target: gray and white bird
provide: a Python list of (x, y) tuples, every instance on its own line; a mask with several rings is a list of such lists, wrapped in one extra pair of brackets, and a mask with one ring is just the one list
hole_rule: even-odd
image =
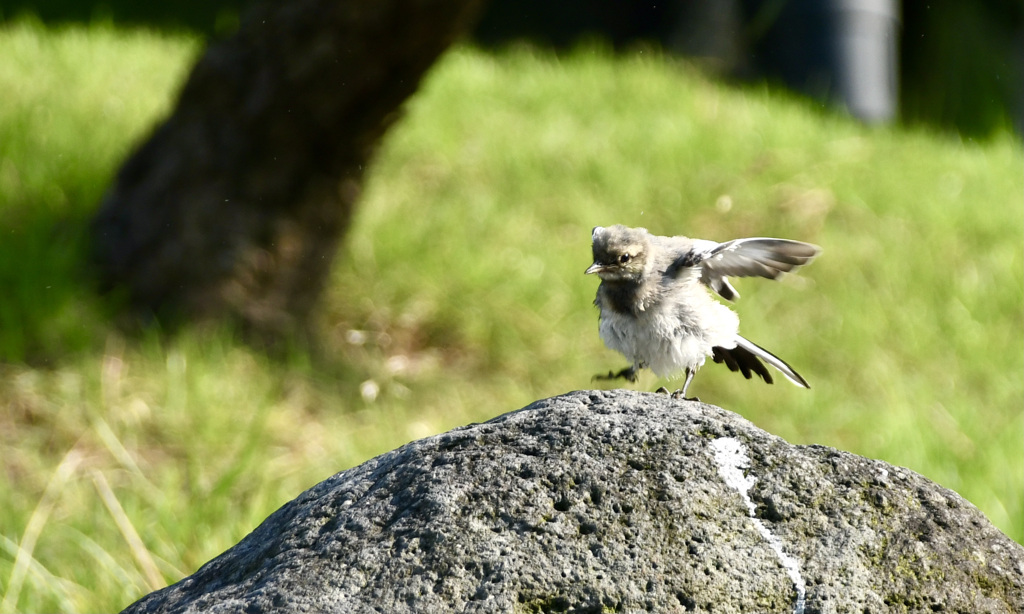
[(597, 377), (605, 379), (625, 378), (633, 383), (640, 368), (648, 368), (661, 377), (672, 377), (685, 371), (685, 383), (673, 396), (684, 396), (694, 375), (709, 356), (749, 379), (756, 373), (769, 385), (774, 381), (764, 363), (771, 365), (797, 386), (810, 388), (805, 379), (783, 360), (739, 335), (739, 317), (727, 306), (712, 297), (710, 289), (731, 302), (740, 297), (727, 278), (756, 276), (773, 279), (811, 262), (821, 251), (817, 246), (797, 241), (772, 238), (743, 238), (722, 243), (680, 236), (666, 237), (653, 235), (645, 229), (616, 226), (593, 228), (592, 238), (593, 264), (584, 272), (601, 278), (595, 302), (600, 311), (600, 336), (608, 347), (623, 354), (633, 364), (619, 372)]

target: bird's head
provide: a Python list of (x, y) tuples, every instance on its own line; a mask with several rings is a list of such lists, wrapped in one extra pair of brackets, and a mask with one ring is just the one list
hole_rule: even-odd
[(589, 274), (597, 274), (603, 281), (640, 281), (645, 270), (650, 249), (649, 235), (645, 228), (631, 228), (621, 225), (608, 227), (594, 227), (592, 234), (592, 247), (594, 262), (584, 273)]

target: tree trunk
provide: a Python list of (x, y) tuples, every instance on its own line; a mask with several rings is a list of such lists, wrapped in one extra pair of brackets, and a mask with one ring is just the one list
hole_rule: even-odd
[(161, 316), (204, 318), (236, 317), (258, 334), (276, 337), (301, 328), (323, 289), (331, 263), (359, 195), (365, 168), (386, 129), (395, 121), (400, 104), (415, 91), (428, 66), (471, 24), (480, 0), (295, 0), (257, 3), (247, 13), (237, 34), (208, 48), (189, 76), (173, 114), (124, 164), (93, 222), (94, 245), (104, 287), (124, 287), (134, 308)]

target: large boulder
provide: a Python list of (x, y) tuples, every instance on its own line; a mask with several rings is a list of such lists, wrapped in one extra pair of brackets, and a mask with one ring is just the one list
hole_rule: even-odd
[(822, 446), (794, 446), (717, 407), (661, 395), (621, 391), (579, 391), (541, 401), (491, 420), (411, 443), (323, 481), (277, 511), (246, 538), (190, 576), (133, 604), (125, 612), (540, 612), (869, 613), (905, 612), (1024, 613), (1024, 548), (995, 529), (971, 503), (911, 471)]

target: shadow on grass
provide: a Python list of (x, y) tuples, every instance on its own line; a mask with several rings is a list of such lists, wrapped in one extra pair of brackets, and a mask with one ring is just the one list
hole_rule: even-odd
[(136, 345), (156, 341), (157, 347), (183, 336), (185, 346), (195, 343), (210, 347), (242, 345), (276, 364), (278, 369), (287, 367), (355, 389), (366, 374), (351, 364), (356, 358), (331, 342), (318, 340), (314, 335), (297, 335), (272, 344), (248, 333), (240, 323), (227, 320), (191, 322), (175, 318), (162, 318), (130, 308), (126, 290), (100, 290), (98, 270), (92, 259), (91, 223), (95, 206), (76, 202), (57, 213), (45, 206), (18, 205), (7, 209), (0, 225), (0, 364), (20, 364), (39, 369), (58, 368), (80, 357), (105, 353), (112, 334)]
[(116, 295), (102, 297), (97, 293), (90, 258), (89, 237), (90, 207), (69, 207), (67, 212), (55, 215), (52, 211), (33, 210), (29, 205), (8, 210), (0, 226), (0, 286), (3, 290), (0, 306), (0, 362), (23, 362), (37, 367), (56, 364), (69, 356), (100, 347), (119, 299)]

